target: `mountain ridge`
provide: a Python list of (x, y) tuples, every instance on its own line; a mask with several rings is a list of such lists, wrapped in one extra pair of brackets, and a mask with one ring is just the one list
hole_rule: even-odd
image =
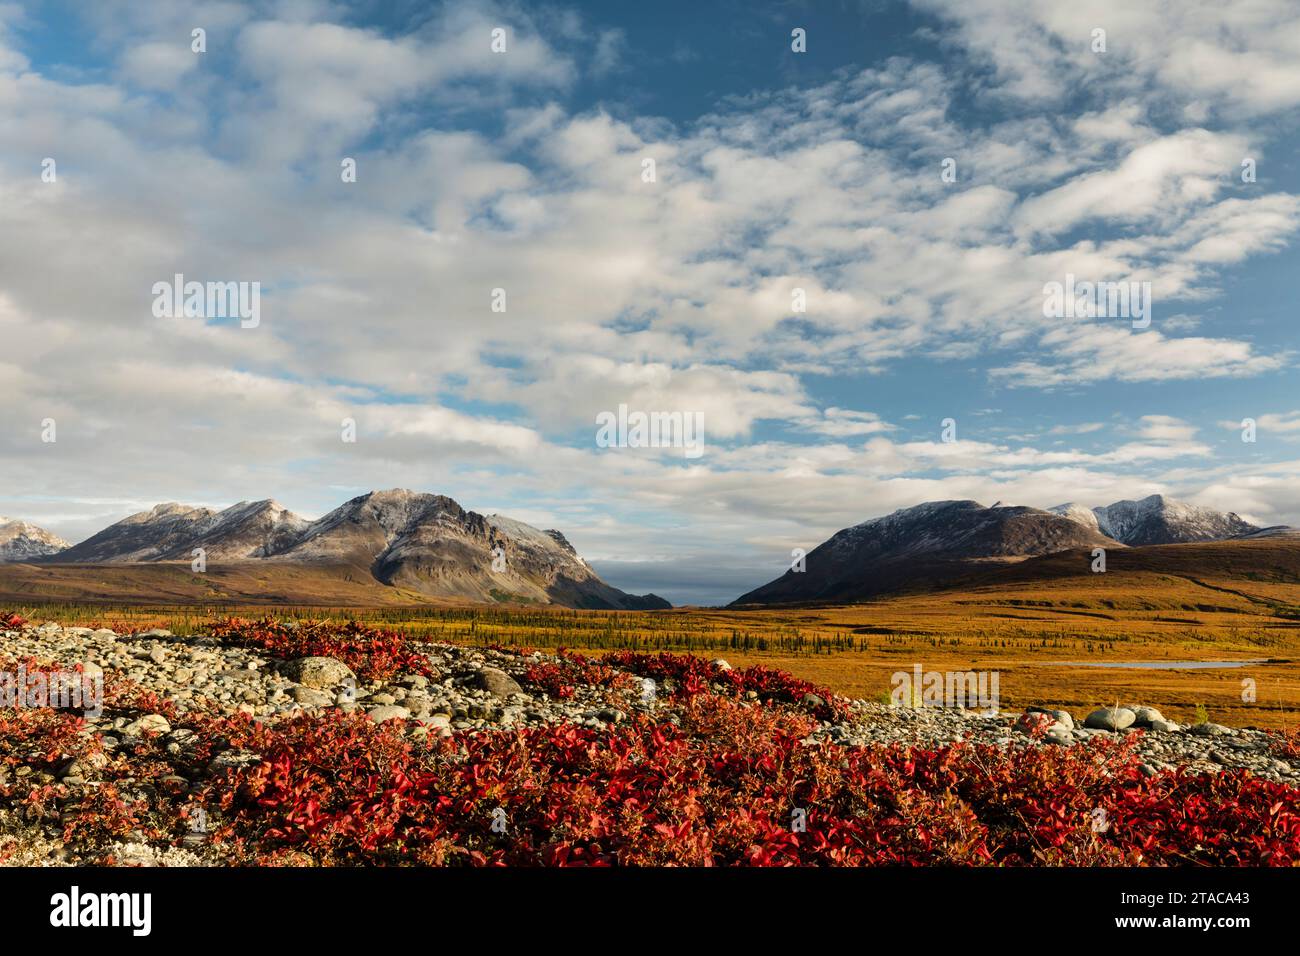
[(439, 598), (484, 602), (517, 601), (585, 608), (642, 610), (672, 607), (657, 595), (630, 595), (602, 581), (558, 530), (544, 531), (501, 515), (485, 516), (465, 509), (448, 496), (392, 488), (356, 496), (313, 522), (289, 511), (272, 499), (241, 502), (220, 511), (169, 502), (124, 518), (77, 544), (30, 560), (43, 565), (115, 565), (189, 562), (200, 555), (204, 562), (243, 562), (353, 569), (385, 585)]
[(1127, 545), (1170, 544), (1222, 540), (1259, 532), (1263, 529), (1246, 521), (1234, 512), (1219, 512), (1209, 508), (1196, 506), (1155, 494), (1136, 500), (1127, 499), (1089, 509), (1073, 502), (1047, 509), (1096, 528), (1102, 533)]
[(806, 555), (804, 571), (790, 569), (777, 578), (738, 597), (731, 605), (857, 601), (898, 590), (934, 587), (1004, 564), (1070, 551), (1172, 545), (1264, 537), (1291, 537), (1296, 530), (1280, 526), (1261, 529), (1231, 512), (1222, 513), (1155, 495), (1136, 501), (1122, 501), (1092, 509), (1073, 502), (1044, 509), (1004, 505), (1001, 501), (988, 508), (973, 500), (925, 502), (842, 529)]
[(825, 601), (854, 601), (909, 585), (935, 583), (969, 571), (979, 563), (994, 563), (1079, 547), (1120, 547), (1124, 546), (1068, 518), (1039, 509), (998, 504), (987, 508), (974, 500), (953, 500), (924, 503), (842, 529), (806, 555), (804, 571), (788, 570), (782, 576), (741, 596), (732, 605)]

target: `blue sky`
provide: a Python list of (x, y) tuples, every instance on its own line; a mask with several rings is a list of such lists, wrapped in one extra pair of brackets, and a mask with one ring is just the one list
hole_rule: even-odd
[[(1159, 492), (1271, 523), (1300, 522), (1300, 398), (1296, 395), (1295, 234), (1300, 224), (1300, 14), (1290, 2), (1147, 4), (1129, 0), (591, 4), (228, 2), (0, 3), (0, 244), (0, 514), (28, 519), (74, 540), (164, 499), (217, 507), (269, 496), (310, 517), (370, 488), (402, 486), (452, 495), (467, 507), (561, 529), (613, 584), (683, 602), (721, 603), (781, 572), (793, 547), (810, 548), (845, 525), (936, 497), (1093, 505)], [(201, 281), (260, 282), (262, 322), (152, 316), (150, 288), (178, 272)], [(673, 448), (599, 448), (594, 416), (619, 407), (702, 415), (708, 447), (697, 460)], [(1153, 322), (1141, 331), (1121, 317), (1045, 317), (1043, 287), (1070, 274), (1087, 281), (1150, 283)], [(357, 443), (340, 441), (342, 418), (357, 419)], [(1257, 442), (1240, 441), (1245, 417), (1258, 421)], [(44, 419), (58, 421), (58, 442), (41, 442)], [(342, 159), (356, 160), (357, 182), (341, 181)], [(491, 30), (505, 30), (506, 52), (491, 52)], [(191, 50), (193, 28), (206, 30), (206, 52)], [(793, 29), (806, 31), (806, 53), (790, 49)], [(946, 418), (957, 421), (957, 442), (940, 440)], [(495, 288), (506, 290), (506, 312), (489, 308)], [(57, 179), (41, 178), (43, 159), (56, 159)]]

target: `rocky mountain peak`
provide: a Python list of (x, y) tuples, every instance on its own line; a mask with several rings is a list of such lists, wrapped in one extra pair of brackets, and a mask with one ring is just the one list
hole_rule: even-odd
[(27, 521), (0, 516), (0, 562), (23, 562), (56, 554), (69, 547), (69, 543), (56, 535)]

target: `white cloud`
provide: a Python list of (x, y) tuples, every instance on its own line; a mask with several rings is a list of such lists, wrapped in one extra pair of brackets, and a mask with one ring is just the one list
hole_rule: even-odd
[(995, 378), (1015, 387), (1053, 387), (1074, 383), (1113, 380), (1128, 382), (1147, 382), (1256, 375), (1285, 367), (1291, 360), (1291, 353), (1258, 354), (1247, 342), (1199, 337), (1169, 338), (1154, 330), (1138, 331), (1077, 323), (1044, 334), (1037, 343), (1050, 357), (1023, 360), (991, 371)]
[[(932, 12), (956, 26), (960, 42), (995, 68), (998, 79), (995, 92), (1033, 100), (1056, 100), (1082, 89), (1153, 87), (1168, 98), (1202, 108), (1191, 115), (1203, 117), (1209, 104), (1226, 111), (1258, 114), (1288, 109), (1300, 103), (1300, 10), (1289, 0), (1254, 0), (1247, 4), (1229, 4), (1213, 0), (1184, 0), (1176, 4), (1131, 3), (1126, 0), (1085, 0), (1059, 4), (1025, 0), (912, 0), (915, 6)], [(1093, 29), (1105, 29), (1107, 46), (1104, 54), (1092, 53)]]

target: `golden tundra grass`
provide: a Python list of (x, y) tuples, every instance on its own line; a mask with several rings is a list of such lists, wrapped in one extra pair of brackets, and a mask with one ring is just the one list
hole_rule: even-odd
[[(1201, 705), (1213, 721), (1235, 726), (1293, 728), (1300, 724), (1300, 584), (1217, 578), (1211, 571), (1196, 578), (1142, 571), (1122, 576), (1083, 575), (922, 595), (899, 596), (853, 606), (768, 610), (686, 609), (658, 612), (598, 612), (504, 605), (489, 608), (424, 605), (377, 607), (267, 606), (218, 604), (158, 606), (11, 603), (32, 618), (116, 626), (166, 626), (179, 633), (189, 632), (214, 615), (354, 618), (437, 640), (546, 649), (561, 647), (597, 654), (617, 649), (678, 652), (725, 658), (734, 665), (762, 664), (783, 669), (857, 698), (878, 699), (890, 690), (890, 675), (920, 663), (925, 670), (998, 670), (1003, 710), (1038, 704), (1061, 706), (1078, 715), (1116, 701), (1157, 705), (1171, 719), (1190, 723)], [(1102, 669), (1069, 664), (1189, 660), (1259, 660), (1242, 668), (1213, 670)], [(1245, 679), (1254, 681), (1255, 702), (1242, 699)]]

